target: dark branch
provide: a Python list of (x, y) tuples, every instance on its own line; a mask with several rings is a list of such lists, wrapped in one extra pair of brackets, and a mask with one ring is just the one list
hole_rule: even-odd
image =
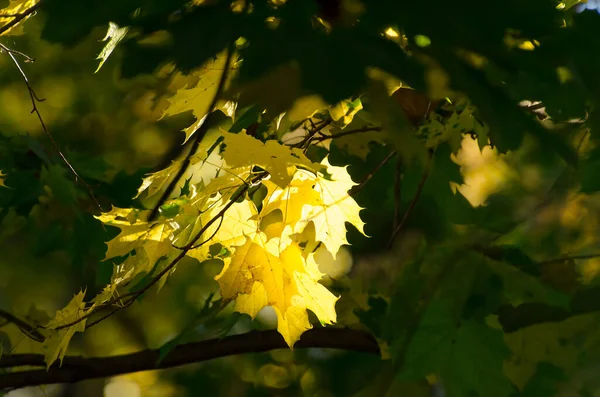
[(37, 328), (31, 325), (25, 321), (15, 316), (10, 313), (0, 309), (0, 318), (3, 318), (7, 323), (11, 323), (17, 326), (25, 335), (34, 340), (38, 342), (43, 342), (45, 337), (41, 334)]
[(354, 195), (364, 188), (364, 187), (381, 168), (386, 164), (394, 157), (395, 157), (397, 153), (396, 151), (392, 151), (372, 170), (356, 185), (351, 188), (348, 193), (350, 197)]
[(581, 290), (576, 293), (571, 300), (570, 307), (567, 309), (538, 302), (528, 302), (516, 306), (510, 305), (505, 305), (499, 308), (498, 313), (498, 319), (505, 333), (510, 333), (534, 325), (555, 322), (560, 322), (575, 316), (598, 312), (600, 311), (600, 286), (593, 286)]
[[(240, 335), (229, 336), (222, 339), (214, 339), (177, 346), (157, 365), (159, 358), (159, 349), (147, 350), (129, 354), (107, 357), (94, 357), (86, 358), (75, 356), (64, 357), (62, 368), (54, 364), (49, 370), (43, 369), (14, 372), (0, 375), (0, 390), (55, 383), (72, 383), (88, 379), (101, 378), (148, 370), (162, 369), (234, 355), (269, 351), (276, 349), (288, 348), (282, 336), (274, 330), (268, 331), (255, 331)], [(293, 348), (330, 348), (374, 354), (380, 354), (379, 346), (373, 336), (366, 332), (344, 328), (319, 328), (306, 331)], [(0, 358), (0, 368), (13, 368), (19, 366), (34, 366), (45, 367), (43, 355), (24, 354), (22, 355), (8, 355)]]
[(15, 26), (25, 18), (33, 13), (41, 6), (42, 0), (38, 1), (39, 2), (21, 13), (15, 14), (6, 14), (4, 15), (0, 14), (0, 18), (15, 18), (10, 21), (1, 27), (0, 28), (0, 35), (7, 31)]
[(382, 130), (382, 127), (372, 126), (374, 127), (366, 127), (349, 130), (346, 130), (334, 135), (325, 135), (321, 137), (314, 138), (314, 142), (319, 142), (324, 141), (328, 139), (334, 139), (356, 134), (360, 133), (373, 132), (378, 132)]

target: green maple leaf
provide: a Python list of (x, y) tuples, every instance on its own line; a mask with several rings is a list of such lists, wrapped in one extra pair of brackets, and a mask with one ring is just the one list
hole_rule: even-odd
[(470, 319), (461, 321), (454, 318), (451, 311), (442, 301), (433, 301), (429, 307), (412, 339), (405, 358), (405, 369), (401, 376), (412, 378), (421, 378), (432, 373), (438, 374), (449, 396), (465, 396), (474, 391), (485, 397), (506, 397), (513, 393), (514, 387), (503, 372), (503, 361), (510, 353), (503, 340), (503, 333)]

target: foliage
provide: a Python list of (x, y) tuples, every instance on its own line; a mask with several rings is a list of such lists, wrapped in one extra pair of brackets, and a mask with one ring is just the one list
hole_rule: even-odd
[[(0, 263), (7, 280), (0, 284), (1, 351), (0, 389), (69, 382), (199, 362), (192, 375), (184, 370), (169, 370), (155, 383), (184, 385), (187, 394), (221, 388), (221, 395), (266, 395), (283, 388), (286, 395), (427, 395), (442, 390), (447, 396), (591, 395), (597, 392), (598, 340), (598, 183), (600, 19), (593, 2), (535, 0), (482, 4), (469, 0), (423, 2), (335, 0), (94, 1), (12, 0), (0, 3), (0, 42), (3, 92), (0, 96), (0, 241), (5, 257)], [(134, 322), (139, 342), (128, 346), (124, 337), (104, 344), (102, 335), (120, 322)], [(242, 353), (261, 353), (212, 362), (203, 361)], [(39, 98), (37, 80), (44, 81), (45, 97)], [(161, 389), (157, 395), (177, 395), (176, 389)], [(66, 353), (78, 351), (93, 357), (81, 358)], [(24, 106), (32, 106), (31, 118), (25, 118)], [(121, 356), (134, 345), (138, 354)]]

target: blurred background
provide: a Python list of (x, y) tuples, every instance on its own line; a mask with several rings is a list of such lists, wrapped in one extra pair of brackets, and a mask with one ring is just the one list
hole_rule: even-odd
[[(3, 43), (36, 59), (34, 63), (21, 63), (37, 95), (45, 100), (37, 105), (51, 133), (69, 160), (93, 188), (103, 208), (141, 205), (132, 201), (144, 174), (167, 166), (180, 147), (185, 135), (180, 131), (195, 121), (190, 113), (161, 119), (168, 98), (190, 81), (166, 68), (157, 74), (128, 80), (119, 78), (119, 49), (96, 74), (105, 29), (98, 29), (74, 47), (68, 48), (39, 39), (44, 16), (37, 16), (25, 23), (25, 35), (5, 37)], [(28, 90), (10, 57), (0, 52), (0, 138), (9, 142), (9, 152), (0, 154), (0, 168), (8, 175), (5, 188), (0, 193), (0, 308), (23, 318), (35, 318), (62, 308), (82, 287), (90, 297), (111, 278), (113, 262), (103, 262), (105, 247), (102, 243), (117, 234), (115, 229), (104, 230), (92, 215), (99, 212), (60, 163), (32, 109)], [(8, 397), (47, 396), (133, 397), (142, 396), (309, 396), (316, 397), (351, 396), (369, 384), (382, 371), (382, 362), (375, 356), (322, 349), (297, 349), (230, 357), (168, 370), (152, 371), (67, 385), (28, 388), (8, 393)], [(185, 259), (160, 293), (150, 293), (141, 301), (73, 339), (69, 352), (89, 356), (106, 356), (159, 347), (178, 335), (201, 309), (209, 295), (219, 289), (213, 278), (220, 271), (220, 263)], [(350, 232), (351, 246), (321, 269), (334, 280), (349, 275), (362, 280), (365, 301), (370, 288), (387, 288), (411, 242), (411, 236), (434, 238), (439, 229), (426, 191), (403, 236), (389, 252), (383, 249), (392, 227), (383, 220), (393, 212), (393, 192), (389, 183), (394, 177), (396, 164), (390, 163), (383, 167), (356, 200), (365, 206), (386, 196), (377, 211), (362, 211), (371, 240)], [(477, 141), (465, 136), (458, 153), (447, 156), (459, 166), (465, 182), (448, 187), (463, 194), (472, 206), (482, 206), (499, 197), (519, 197), (524, 214), (544, 200), (563, 171), (554, 159), (545, 159), (533, 140), (517, 152), (501, 155), (488, 146), (480, 150)], [(572, 192), (554, 196), (510, 237), (538, 261), (559, 257), (566, 252), (579, 253), (600, 250), (598, 238), (599, 196)], [(600, 259), (575, 260), (571, 266), (550, 265), (546, 275), (567, 291), (573, 282), (593, 283), (600, 267)], [(386, 153), (374, 143), (366, 160), (332, 153), (332, 163), (350, 162), (349, 171), (358, 182)], [(0, 328), (4, 352), (39, 352), (39, 346), (10, 325)], [(254, 322), (243, 315), (229, 333), (275, 328), (275, 316), (266, 308)], [(204, 338), (214, 337), (227, 325), (225, 319), (195, 330)], [(589, 381), (593, 374), (583, 371), (570, 382), (575, 384)], [(565, 389), (564, 396), (574, 395), (575, 386)], [(85, 211), (70, 203), (87, 202)], [(23, 171), (8, 173), (17, 164)], [(230, 306), (221, 317), (232, 314)]]

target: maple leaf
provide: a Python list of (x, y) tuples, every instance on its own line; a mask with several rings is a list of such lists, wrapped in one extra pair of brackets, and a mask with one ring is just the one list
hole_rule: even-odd
[(317, 112), (322, 109), (326, 108), (329, 105), (323, 101), (322, 97), (318, 95), (308, 95), (302, 97), (295, 100), (293, 105), (290, 109), (285, 112), (289, 119), (295, 121), (304, 120), (313, 116)]
[(125, 37), (129, 30), (129, 27), (120, 27), (113, 22), (109, 22), (108, 30), (105, 36), (102, 40), (107, 42), (100, 53), (95, 59), (100, 60), (98, 67), (94, 73), (97, 73), (112, 53), (121, 40)]
[[(85, 319), (72, 326), (62, 329), (53, 331), (50, 336), (45, 339), (43, 345), (45, 360), (48, 369), (58, 358), (62, 362), (67, 350), (69, 343), (75, 332), (84, 332), (86, 320)], [(57, 311), (55, 316), (46, 326), (47, 329), (51, 329), (71, 323), (82, 317), (85, 313), (84, 309), (86, 304), (83, 301), (85, 294), (82, 290), (77, 295), (76, 294), (64, 309)]]
[(277, 185), (269, 180), (264, 181), (263, 183), (267, 189), (267, 194), (264, 200), (264, 204), (262, 213), (266, 216), (276, 210), (281, 210), (283, 226), (291, 225), (294, 232), (301, 232), (294, 226), (303, 219), (303, 208), (306, 203), (319, 203), (321, 199), (320, 195), (313, 187), (315, 183), (314, 175), (307, 172), (298, 172), (284, 190)]
[(316, 240), (322, 242), (335, 258), (341, 246), (347, 244), (345, 221), (352, 224), (364, 235), (364, 223), (360, 218), (359, 213), (362, 208), (348, 194), (349, 189), (355, 185), (344, 167), (331, 166), (326, 157), (322, 162), (331, 178), (327, 180), (323, 174), (314, 174), (300, 169), (287, 186), (282, 190), (266, 181), (265, 184), (269, 190), (264, 202), (264, 206), (261, 215), (266, 215), (275, 210), (281, 210), (283, 214), (283, 224), (291, 226), (290, 233), (301, 233), (310, 222), (314, 223)]
[[(215, 148), (220, 138), (220, 130), (210, 130), (206, 135), (198, 147), (197, 153), (191, 156), (185, 171), (175, 186), (172, 193), (173, 196), (179, 196), (181, 189), (186, 182), (191, 186), (201, 183), (205, 186), (209, 184), (213, 179), (217, 178), (224, 165), (223, 159)], [(182, 159), (178, 159), (171, 162), (169, 166), (159, 171), (147, 175), (138, 189), (137, 195), (133, 198), (138, 198), (142, 192), (147, 191), (148, 197), (153, 196), (167, 186), (173, 177), (177, 175), (184, 163)], [(245, 173), (245, 169), (231, 170), (228, 174), (229, 178), (239, 184), (241, 178)]]
[[(197, 248), (190, 250), (187, 255), (202, 261), (207, 259), (210, 246), (215, 243), (218, 243), (228, 247), (237, 246), (243, 244), (247, 235), (256, 233), (258, 228), (258, 222), (251, 220), (257, 213), (256, 209), (253, 203), (247, 199), (241, 202), (232, 204), (225, 212), (221, 221), (215, 222), (209, 227), (205, 231), (199, 241), (204, 243)], [(216, 217), (227, 203), (219, 195), (211, 200), (206, 210), (199, 211), (195, 214), (191, 213), (184, 215), (175, 219), (179, 224), (183, 224), (187, 223), (176, 236), (175, 242), (180, 246), (186, 244), (206, 225), (208, 221)], [(217, 205), (210, 205), (215, 202)], [(183, 218), (187, 216), (187, 221)]]
[(323, 277), (311, 256), (306, 261), (298, 244), (288, 239), (277, 238), (269, 239), (262, 233), (257, 233), (251, 237), (247, 237), (245, 243), (235, 249), (231, 258), (227, 258), (222, 272), (214, 278), (218, 281), (223, 299), (236, 299), (236, 311), (248, 314), (254, 318), (263, 307), (270, 306), (274, 308), (278, 319), (278, 331), (290, 347), (300, 338), (301, 334), (312, 327), (308, 319), (307, 310), (311, 310), (323, 324), (330, 324), (336, 321), (335, 304), (338, 298), (317, 282)]
[(356, 99), (355, 101), (344, 100), (333, 106), (330, 106), (328, 109), (332, 119), (339, 122), (340, 125), (344, 127), (348, 125), (353, 121), (354, 117), (359, 111), (363, 109), (362, 103), (360, 99)]
[[(328, 129), (328, 133), (335, 137), (331, 142), (333, 144), (353, 155), (365, 160), (371, 149), (369, 145), (373, 142), (384, 145), (386, 142), (386, 136), (381, 131), (381, 127), (377, 127), (374, 123), (371, 116), (365, 110), (358, 110), (358, 106), (355, 108), (348, 108), (348, 114), (336, 113), (341, 106), (337, 106), (334, 110), (329, 109), (333, 117), (341, 117), (338, 121)], [(351, 116), (351, 122), (347, 124), (346, 123)], [(362, 131), (355, 133), (348, 133), (351, 131)], [(330, 142), (325, 141), (322, 143), (328, 145)], [(339, 134), (343, 135), (336, 137)]]
[(235, 134), (223, 132), (226, 147), (222, 155), (228, 165), (232, 167), (239, 167), (253, 164), (261, 167), (271, 174), (271, 180), (277, 185), (283, 188), (289, 184), (297, 169), (296, 165), (300, 165), (312, 171), (317, 172), (323, 168), (320, 164), (314, 163), (306, 157), (300, 149), (283, 145), (274, 140), (269, 140), (265, 143), (246, 134), (241, 133)]
[(118, 279), (122, 284), (140, 274), (151, 272), (158, 261), (167, 257), (173, 250), (170, 239), (174, 228), (170, 224), (163, 222), (157, 222), (149, 223), (139, 218), (145, 218), (150, 211), (143, 211), (113, 207), (111, 211), (96, 217), (105, 224), (118, 227), (122, 232), (107, 243), (107, 251), (104, 260), (125, 255), (135, 249), (135, 254), (128, 257), (117, 269), (117, 273), (113, 274), (113, 279)]
[[(37, 4), (40, 0), (10, 0), (10, 3), (7, 7), (0, 10), (0, 15), (10, 15), (6, 17), (0, 17), (0, 27), (1, 27), (12, 21), (14, 17), (22, 13)], [(8, 29), (0, 35), (18, 35), (23, 34), (23, 29), (22, 22), (26, 19), (28, 19), (30, 15), (29, 15), (15, 25)]]
[[(199, 79), (195, 87), (191, 88), (186, 88), (178, 90), (174, 96), (169, 99), (170, 104), (165, 110), (162, 115), (163, 118), (191, 110), (197, 121), (191, 126), (183, 130), (185, 134), (185, 139), (184, 144), (190, 138), (203, 122), (208, 112), (213, 110), (208, 108), (217, 92), (219, 83), (224, 70), (227, 57), (225, 53), (220, 53), (215, 58), (193, 72)], [(218, 102), (217, 106), (222, 112), (231, 117), (235, 108), (234, 102), (222, 100)], [(230, 71), (227, 79), (232, 79), (235, 66), (229, 65)]]
[[(503, 372), (503, 362), (509, 355), (509, 350), (504, 341), (502, 332), (470, 319), (464, 319), (458, 324), (452, 313), (443, 302), (436, 301), (430, 305), (412, 339), (405, 358), (406, 362), (403, 376), (418, 379), (431, 373), (439, 374), (449, 395), (464, 396), (475, 390), (479, 396), (501, 397), (513, 395), (514, 387)], [(392, 345), (393, 351), (405, 341), (397, 341)]]

